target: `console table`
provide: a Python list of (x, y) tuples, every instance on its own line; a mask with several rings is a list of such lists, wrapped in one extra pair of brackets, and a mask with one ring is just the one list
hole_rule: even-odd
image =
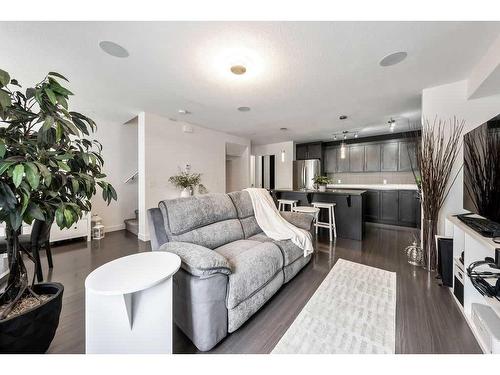
[(177, 255), (167, 252), (158, 251), (140, 253), (120, 258), (105, 264), (89, 274), (85, 281), (86, 297), (85, 317), (86, 327), (86, 353), (120, 354), (139, 353), (145, 354), (172, 353), (172, 277), (180, 267), (181, 261)]
[[(495, 248), (499, 248), (500, 245), (493, 242), (491, 238), (487, 238), (482, 236), (453, 215), (448, 215), (445, 221), (445, 236), (453, 238), (454, 285), (456, 281), (455, 277), (461, 279), (458, 273), (463, 272), (463, 305), (455, 298), (457, 305), (464, 315), (466, 320), (483, 351), (485, 351), (485, 346), (478, 333), (478, 329), (473, 322), (471, 314), (471, 307), (473, 303), (483, 304), (489, 306), (500, 316), (500, 302), (493, 298), (483, 296), (475, 289), (467, 275), (467, 267), (474, 261), (482, 260), (486, 257), (495, 257)], [(464, 251), (464, 258), (463, 271), (454, 265), (459, 263), (460, 254)], [(451, 291), (453, 295), (453, 287)]]

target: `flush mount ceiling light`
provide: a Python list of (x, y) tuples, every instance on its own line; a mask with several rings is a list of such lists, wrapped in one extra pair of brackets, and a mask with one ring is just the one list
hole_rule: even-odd
[(245, 66), (241, 65), (232, 65), (230, 69), (233, 74), (237, 75), (241, 75), (245, 74), (247, 70)]
[(407, 52), (401, 51), (393, 53), (392, 53), (384, 57), (379, 63), (380, 66), (385, 67), (395, 65), (403, 61), (407, 56)]
[(289, 129), (285, 127), (281, 127), (280, 130), (281, 131), (286, 131)]
[(191, 114), (191, 112), (185, 109), (180, 109), (179, 108), (178, 113), (182, 115), (186, 115)]
[(99, 43), (99, 47), (106, 53), (112, 56), (120, 58), (125, 58), (129, 56), (129, 52), (123, 47), (119, 45), (116, 43), (109, 41), (100, 41)]
[(251, 108), (250, 107), (242, 106), (243, 107), (238, 107), (237, 110), (241, 112), (247, 112), (251, 110)]

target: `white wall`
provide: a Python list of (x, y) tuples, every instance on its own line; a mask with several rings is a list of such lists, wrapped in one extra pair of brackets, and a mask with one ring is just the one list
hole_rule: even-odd
[[(149, 113), (145, 113), (143, 124), (140, 115), (139, 120), (139, 151), (144, 150), (144, 160), (139, 163), (140, 174), (139, 179), (140, 188), (139, 198), (141, 202), (139, 215), (145, 217), (145, 210), (157, 206), (159, 201), (179, 197), (180, 191), (168, 182), (169, 177), (177, 173), (188, 164), (191, 166), (191, 172), (202, 173), (202, 182), (210, 193), (224, 193), (226, 189), (226, 142), (243, 145), (247, 148), (241, 157), (240, 186), (249, 186), (249, 160), (250, 140), (197, 126), (191, 125), (193, 133), (183, 133), (183, 122), (175, 121)], [(149, 239), (147, 224), (140, 219), (139, 226), (139, 238), (145, 240)]]
[[(295, 158), (295, 149), (293, 141), (261, 145), (252, 145), (252, 155), (258, 156), (267, 155), (275, 155), (276, 159), (275, 183), (275, 187), (279, 189), (284, 188), (293, 188), (293, 162)], [(285, 161), (282, 163), (281, 154), (282, 149), (285, 151)]]
[[(500, 95), (498, 95), (468, 100), (468, 81), (464, 80), (455, 83), (424, 89), (422, 97), (422, 115), (423, 119), (428, 118), (431, 122), (435, 117), (443, 119), (449, 119), (455, 116), (460, 120), (462, 119), (466, 122), (464, 133), (473, 129), (500, 113)], [(451, 188), (450, 193), (440, 213), (439, 222), (439, 231), (444, 234), (444, 218), (451, 213), (458, 213), (463, 212), (463, 173), (460, 169), (459, 175)], [(450, 183), (463, 163), (463, 146), (461, 149), (451, 175)]]
[(102, 121), (95, 119), (97, 126), (97, 131), (94, 137), (103, 144), (103, 150), (104, 166), (103, 171), (107, 176), (106, 180), (111, 183), (117, 192), (118, 198), (116, 202), (112, 201), (109, 206), (103, 201), (101, 191), (98, 186), (97, 193), (92, 199), (92, 214), (96, 214), (102, 217), (106, 231), (125, 229), (124, 220), (134, 217), (134, 210), (138, 208), (138, 186), (137, 181), (126, 184), (123, 182), (138, 169), (137, 160), (138, 154), (137, 131), (137, 123), (132, 122), (125, 124)]

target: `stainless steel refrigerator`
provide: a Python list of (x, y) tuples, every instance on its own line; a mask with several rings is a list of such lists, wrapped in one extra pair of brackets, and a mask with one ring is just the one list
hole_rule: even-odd
[(311, 159), (307, 160), (302, 160), (294, 161), (293, 170), (293, 190), (313, 189), (314, 187), (313, 178), (318, 175), (321, 175), (321, 164), (319, 159)]

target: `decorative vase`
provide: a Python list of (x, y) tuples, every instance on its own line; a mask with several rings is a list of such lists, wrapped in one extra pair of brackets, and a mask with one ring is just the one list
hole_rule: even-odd
[(326, 190), (326, 185), (319, 185), (319, 191), (321, 192), (325, 192)]
[(437, 219), (423, 219), (423, 230), (424, 268), (431, 272), (436, 270), (437, 266), (437, 251), (436, 247), (435, 236), (437, 233)]
[(419, 245), (418, 247), (417, 241), (413, 241), (412, 245), (409, 246), (405, 248), (405, 252), (408, 258), (408, 263), (413, 265), (416, 266), (422, 266), (423, 264), (423, 254), (422, 249)]
[(192, 194), (192, 189), (189, 187), (184, 188), (181, 192), (180, 197), (190, 197)]

